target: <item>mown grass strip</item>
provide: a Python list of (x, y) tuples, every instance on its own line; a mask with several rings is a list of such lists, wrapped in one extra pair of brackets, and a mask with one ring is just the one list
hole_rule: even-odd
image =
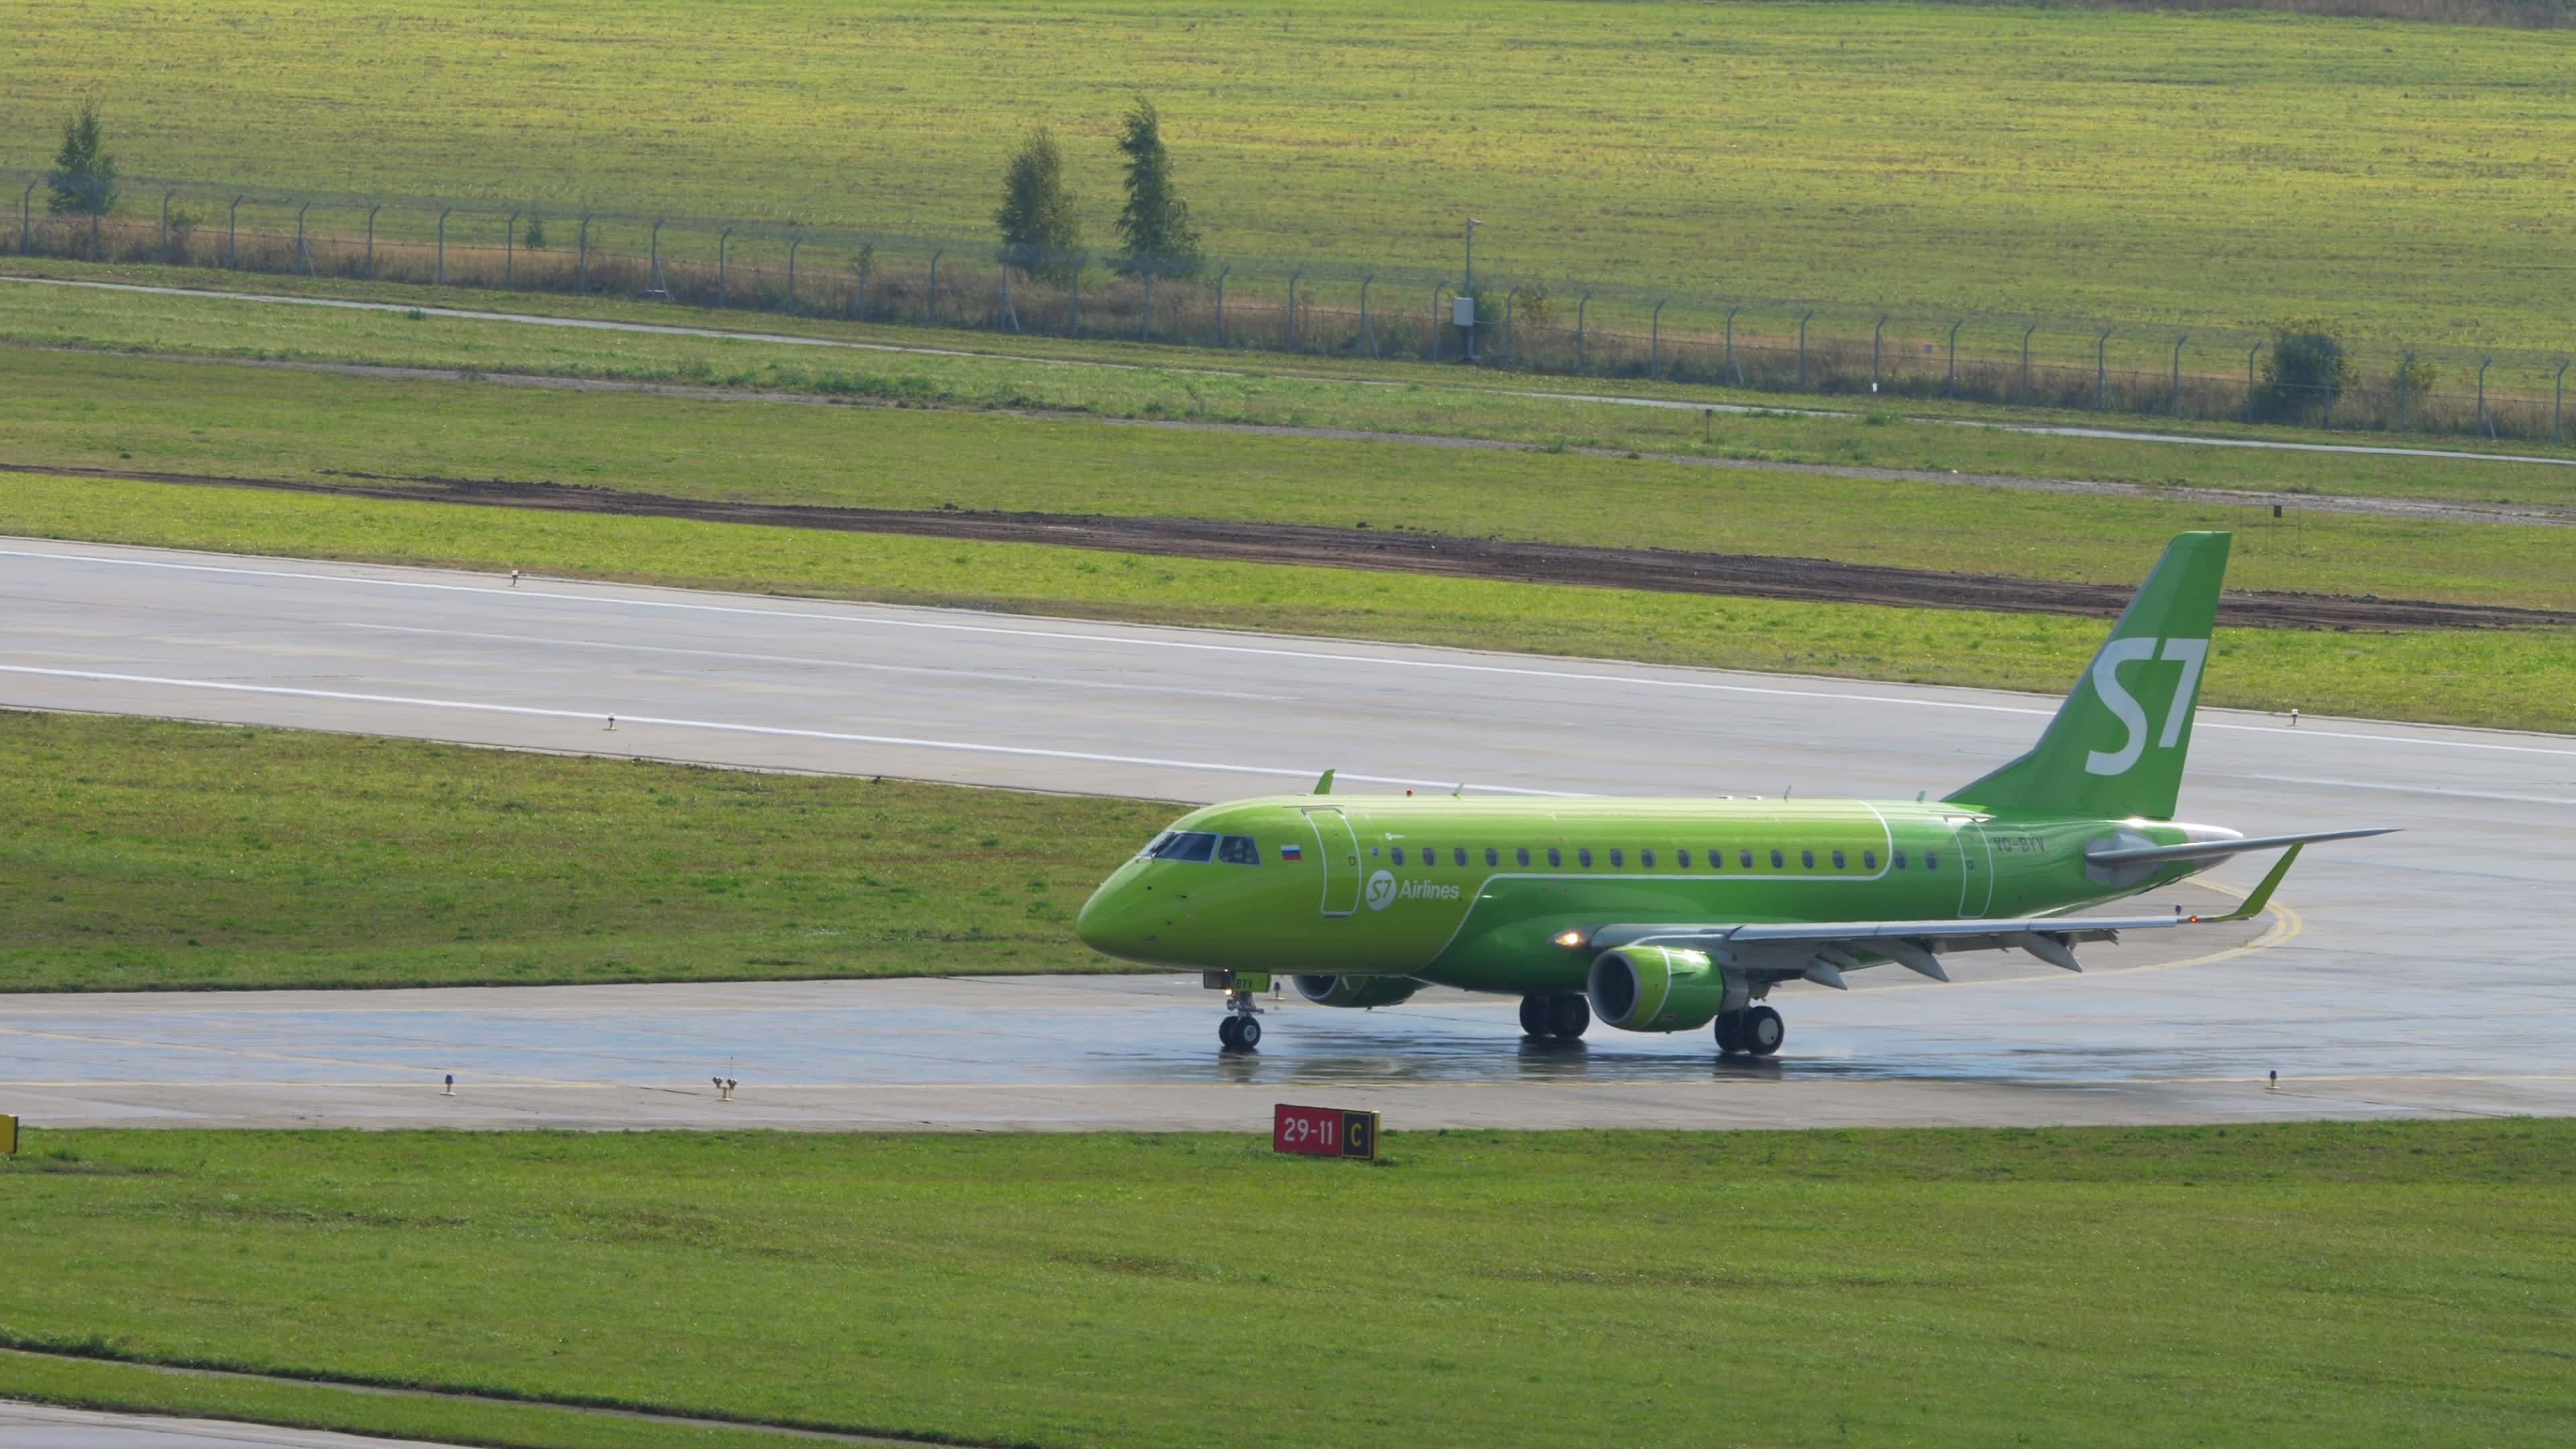
[(1275, 1158), (1254, 1135), (842, 1136), (812, 1134), (33, 1133), (0, 1198), (15, 1270), (0, 1282), (0, 1331), (144, 1359), (474, 1392), (1042, 1444), (1563, 1443), (1571, 1409), (1601, 1443), (1705, 1443), (1714, 1363), (1721, 1363), (1730, 1442), (2163, 1443), (2546, 1443), (2576, 1404), (2567, 1374), (2571, 1123), (2516, 1120), (2148, 1129), (1772, 1133), (1390, 1133), (1385, 1168)]
[(888, 508), (1095, 513), (1422, 530), (1458, 536), (1821, 558), (1912, 568), (2129, 585), (2174, 532), (2220, 526), (2238, 532), (2231, 587), (2560, 609), (2576, 607), (2576, 531), (2316, 513), (2275, 520), (2266, 509), (2148, 498), (2108, 498), (1771, 473), (1714, 465), (1116, 425), (1073, 418), (877, 407), (822, 408), (617, 393), (568, 394), (461, 382), (341, 376), (0, 348), (0, 379), (13, 404), (0, 419), (0, 458), (11, 463), (298, 479), (507, 478), (716, 500)]
[[(2098, 646), (2101, 625), (2083, 618), (1808, 604), (1105, 554), (1032, 545), (983, 544), (658, 520), (527, 514), (441, 505), (312, 498), (244, 490), (17, 475), (0, 488), (0, 533), (277, 555), (552, 572), (697, 587), (1439, 644), (1537, 653), (2062, 692)], [(2576, 730), (2576, 701), (2563, 686), (2576, 668), (2576, 630), (2383, 634), (2223, 629), (2203, 697), (2214, 705), (2559, 731)]]
[[(201, 297), (143, 296), (44, 286), (0, 285), (0, 340), (43, 347), (468, 370), (770, 390), (951, 408), (1039, 408), (1122, 418), (1172, 418), (1490, 439), (1547, 447), (1586, 447), (1840, 466), (2359, 496), (2576, 504), (2576, 469), (2495, 461), (2304, 453), (2008, 433), (1911, 417), (1945, 410), (1910, 401), (1897, 412), (1841, 401), (1842, 416), (1722, 414), (1563, 400), (1510, 390), (1601, 392), (1739, 405), (1798, 401), (1670, 385), (1466, 374), (1451, 366), (1241, 356), (1132, 344), (1086, 343), (709, 313), (596, 298), (493, 296), (448, 290), (263, 279), (285, 292), (412, 298), (476, 309), (493, 307), (657, 325), (757, 328), (923, 350), (900, 354), (851, 353), (747, 338), (666, 337), (393, 312), (357, 312)], [(2208, 434), (2305, 443), (2352, 443), (2352, 436), (2295, 430), (2205, 428)], [(1963, 421), (2068, 423), (2067, 415), (1965, 407), (1946, 410)], [(129, 269), (47, 266), (82, 275), (125, 275)], [(943, 346), (1016, 355), (939, 355)], [(201, 274), (173, 273), (160, 279), (202, 284)]]
[(1121, 970), (1074, 940), (1069, 921), (1090, 890), (1171, 812), (1153, 803), (518, 753), (385, 739), (110, 718), (0, 712), (0, 805), (14, 826), (0, 846), (0, 991), (468, 985)]

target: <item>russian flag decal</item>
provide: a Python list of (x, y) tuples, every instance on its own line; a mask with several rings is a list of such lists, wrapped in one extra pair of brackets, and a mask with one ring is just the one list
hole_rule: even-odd
[(1301, 846), (1294, 844), (1283, 844), (1280, 848), (1280, 855), (1283, 860), (1294, 861), (1302, 859)]

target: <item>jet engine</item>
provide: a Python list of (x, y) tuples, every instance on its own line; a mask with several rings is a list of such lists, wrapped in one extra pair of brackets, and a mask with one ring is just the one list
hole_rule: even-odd
[(1708, 1024), (1726, 1006), (1727, 986), (1724, 971), (1703, 951), (1639, 944), (1603, 952), (1592, 965), (1587, 984), (1592, 1011), (1607, 1025), (1630, 1031), (1670, 1032), (1692, 1030)]
[(1386, 975), (1363, 976), (1299, 974), (1292, 978), (1302, 998), (1319, 1005), (1344, 1008), (1363, 1008), (1392, 1005), (1405, 1001), (1419, 989), (1421, 983), (1409, 977)]

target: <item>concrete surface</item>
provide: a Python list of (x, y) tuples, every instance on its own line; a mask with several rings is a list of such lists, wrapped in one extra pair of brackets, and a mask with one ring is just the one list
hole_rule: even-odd
[(419, 1442), (233, 1422), (79, 1410), (43, 1405), (0, 1401), (0, 1449), (213, 1449), (217, 1446), (257, 1445), (285, 1449), (439, 1449)]
[[(2001, 959), (1977, 982), (1786, 993), (1790, 1049), (1768, 1065), (1717, 1065), (1705, 1039), (1597, 1034), (1571, 1053), (1523, 1048), (1507, 1004), (1444, 994), (1373, 1014), (1284, 1007), (1257, 1058), (1219, 1058), (1208, 997), (1171, 978), (0, 999), (0, 1095), (34, 1122), (626, 1125), (1251, 1126), (1289, 1091), (1382, 1107), (1391, 1125), (2204, 1120), (2254, 1115), (2576, 1111), (2576, 990), (2564, 961), (2576, 921), (2576, 742), (2557, 737), (2203, 711), (2183, 814), (2261, 834), (2391, 824), (2407, 833), (2311, 850), (2259, 942), (2199, 935), (2186, 948), (2130, 946), (2083, 978)], [(1201, 800), (1302, 786), (1327, 764), (1349, 785), (1546, 792), (1936, 795), (2027, 747), (2055, 702), (2028, 696), (531, 580), (0, 540), (0, 704), (155, 714), (675, 759)], [(746, 1082), (737, 1102), (712, 1101), (716, 1074)], [(2217, 874), (2247, 885), (2259, 860)]]

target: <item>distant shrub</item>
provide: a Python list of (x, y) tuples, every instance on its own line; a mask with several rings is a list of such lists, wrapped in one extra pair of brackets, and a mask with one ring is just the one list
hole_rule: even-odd
[(2270, 353), (2262, 365), (2266, 386), (2261, 404), (2267, 416), (2293, 419), (2330, 408), (2350, 380), (2351, 359), (2339, 336), (2340, 324), (2328, 318), (2286, 318), (2276, 326)]

